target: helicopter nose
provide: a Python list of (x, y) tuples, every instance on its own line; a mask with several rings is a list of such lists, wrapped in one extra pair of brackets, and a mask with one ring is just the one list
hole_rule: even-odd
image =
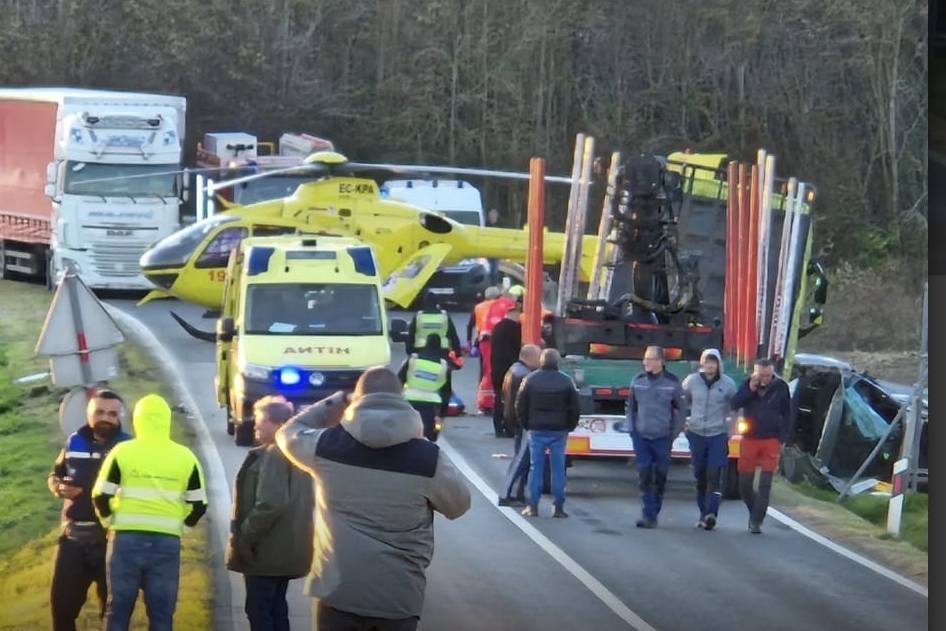
[(146, 275), (149, 270), (162, 270), (182, 268), (186, 262), (190, 252), (182, 252), (180, 248), (174, 246), (173, 241), (167, 238), (154, 244), (143, 253), (139, 261), (139, 266)]

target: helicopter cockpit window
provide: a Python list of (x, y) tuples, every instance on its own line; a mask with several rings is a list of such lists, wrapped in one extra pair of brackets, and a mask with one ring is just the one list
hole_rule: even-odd
[(262, 202), (292, 196), (300, 185), (313, 181), (312, 175), (275, 175), (273, 176), (245, 182), (237, 186), (234, 191), (235, 202), (244, 205)]
[(421, 222), (422, 226), (429, 231), (438, 234), (448, 234), (453, 228), (450, 222), (438, 215), (431, 213), (423, 213), (422, 215)]
[(220, 214), (189, 226), (164, 239), (145, 252), (141, 260), (142, 268), (151, 269), (165, 267), (180, 267), (186, 264), (189, 259), (210, 232), (223, 223), (238, 221), (238, 217), (228, 214)]
[(246, 236), (248, 230), (244, 227), (232, 227), (220, 231), (205, 248), (195, 265), (198, 268), (209, 268), (226, 267), (231, 250), (238, 248), (241, 240)]
[(250, 284), (246, 299), (246, 334), (316, 335), (335, 336), (383, 335), (380, 303), (377, 288), (369, 284), (266, 284)]

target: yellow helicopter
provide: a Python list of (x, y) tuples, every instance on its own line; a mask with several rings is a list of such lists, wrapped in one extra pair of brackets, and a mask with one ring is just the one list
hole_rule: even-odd
[[(351, 237), (372, 245), (382, 277), (386, 299), (406, 309), (410, 305), (439, 266), (480, 256), (524, 263), (527, 254), (528, 232), (523, 230), (470, 226), (410, 204), (382, 198), (375, 180), (357, 174), (366, 172), (441, 173), (527, 179), (527, 174), (447, 167), (354, 163), (340, 153), (324, 151), (311, 154), (299, 166), (267, 171), (214, 184), (210, 192), (261, 178), (287, 173), (309, 172), (314, 176), (313, 181), (300, 185), (291, 196), (243, 206), (233, 206), (181, 230), (152, 245), (140, 259), (141, 272), (158, 288), (146, 296), (140, 304), (155, 298), (174, 297), (215, 310), (220, 308), (229, 254), (243, 238), (297, 233)], [(544, 262), (551, 265), (561, 261), (565, 236), (561, 233), (546, 232), (544, 239)], [(596, 236), (585, 236), (580, 267), (581, 279), (588, 280), (592, 271)], [(546, 181), (568, 183), (571, 178), (548, 176)]]

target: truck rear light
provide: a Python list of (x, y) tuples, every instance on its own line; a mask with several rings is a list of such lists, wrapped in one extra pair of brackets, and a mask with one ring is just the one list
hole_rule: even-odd
[(613, 394), (613, 390), (609, 388), (594, 388), (594, 394), (598, 396), (610, 396)]
[(623, 397), (625, 397), (629, 396), (629, 388), (623, 388), (618, 390), (618, 394)]

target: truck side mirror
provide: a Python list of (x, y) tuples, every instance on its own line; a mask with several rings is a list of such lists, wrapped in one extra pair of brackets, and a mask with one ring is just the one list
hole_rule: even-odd
[(233, 339), (235, 331), (233, 318), (227, 317), (217, 319), (216, 334), (217, 340), (220, 342), (229, 342)]
[(393, 319), (390, 321), (389, 336), (392, 341), (396, 343), (406, 343), (408, 340), (408, 332), (409, 328), (407, 322), (401, 319)]
[(51, 199), (56, 199), (57, 195), (56, 194), (56, 188), (55, 184), (46, 184), (44, 187), (44, 194)]
[(56, 162), (51, 162), (47, 164), (46, 173), (46, 178), (47, 184), (55, 185), (57, 179), (58, 173), (58, 166)]

